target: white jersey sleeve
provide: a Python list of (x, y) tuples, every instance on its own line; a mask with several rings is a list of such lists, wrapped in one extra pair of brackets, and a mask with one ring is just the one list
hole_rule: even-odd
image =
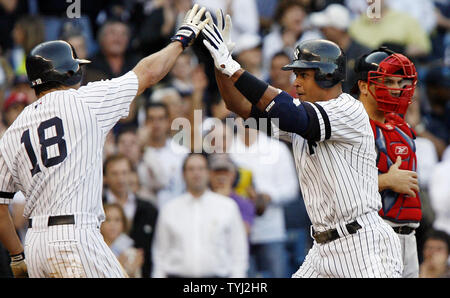
[(126, 74), (120, 77), (109, 80), (104, 80), (90, 83), (85, 86), (81, 87), (76, 91), (82, 95), (82, 96), (92, 112), (96, 117), (100, 127), (105, 134), (122, 118), (126, 117), (129, 112), (129, 106), (136, 95), (138, 90), (138, 79), (136, 75), (132, 70)]
[(0, 204), (11, 204), (15, 193), (17, 190), (14, 182), (13, 177), (8, 167), (2, 154), (0, 152)]
[(359, 143), (362, 133), (366, 132), (369, 124), (368, 116), (362, 104), (356, 99), (347, 94), (343, 93), (337, 98), (333, 100), (319, 102), (309, 105), (314, 108), (317, 117), (316, 122), (317, 128), (320, 133), (317, 138), (319, 142), (326, 140), (337, 141), (348, 143)]

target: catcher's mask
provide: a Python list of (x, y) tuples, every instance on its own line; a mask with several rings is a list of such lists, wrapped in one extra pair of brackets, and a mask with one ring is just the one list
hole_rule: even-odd
[[(374, 97), (378, 105), (378, 109), (387, 113), (395, 113), (404, 116), (409, 105), (412, 101), (417, 82), (417, 73), (414, 64), (404, 55), (392, 52), (386, 48), (381, 48), (367, 55), (362, 57), (356, 65), (355, 70), (359, 75), (359, 80), (367, 80), (369, 93)], [(397, 82), (398, 86), (392, 86), (391, 82)], [(373, 85), (375, 87), (373, 92), (370, 88)], [(395, 78), (401, 78), (397, 81)]]

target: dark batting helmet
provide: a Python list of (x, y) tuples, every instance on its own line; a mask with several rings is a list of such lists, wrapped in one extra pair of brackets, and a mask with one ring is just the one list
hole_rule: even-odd
[[(369, 92), (377, 102), (379, 110), (389, 113), (405, 114), (408, 107), (411, 103), (417, 82), (417, 73), (414, 64), (406, 56), (394, 52), (385, 47), (381, 47), (359, 58), (355, 65), (355, 71), (358, 80), (351, 91), (359, 91), (358, 82), (360, 80), (367, 82)], [(402, 78), (400, 89), (388, 86), (385, 82), (388, 77), (393, 77)], [(375, 88), (374, 93), (369, 87), (374, 86)], [(398, 96), (392, 93), (398, 92)]]
[(90, 60), (78, 59), (74, 47), (67, 42), (60, 40), (43, 42), (32, 49), (26, 60), (26, 65), (27, 75), (32, 88), (50, 82), (57, 82), (67, 86), (75, 85), (81, 81), (82, 77), (82, 73), (81, 66), (90, 63)]
[(346, 58), (342, 49), (336, 44), (330, 41), (322, 39), (315, 39), (301, 42), (295, 49), (293, 62), (281, 68), (284, 70), (307, 69), (315, 69), (315, 79), (318, 85), (322, 88), (330, 88), (346, 79)]

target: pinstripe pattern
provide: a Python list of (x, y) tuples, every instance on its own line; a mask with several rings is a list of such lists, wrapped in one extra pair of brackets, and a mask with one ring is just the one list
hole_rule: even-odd
[(364, 227), (355, 234), (349, 235), (325, 244), (314, 244), (301, 267), (292, 277), (311, 278), (309, 277), (328, 278), (344, 277), (347, 278), (376, 278), (401, 277), (402, 267), (400, 243), (397, 236), (392, 232), (392, 228), (379, 218), (378, 213), (370, 213), (358, 218), (358, 222)]
[[(115, 79), (90, 83), (78, 89), (55, 91), (47, 94), (25, 108), (0, 140), (0, 192), (11, 192), (22, 191), (26, 198), (24, 213), (25, 218), (33, 218), (33, 225), (38, 223), (38, 219), (56, 215), (75, 214), (76, 226), (85, 225), (97, 226), (105, 219), (101, 198), (103, 181), (102, 170), (102, 154), (106, 135), (119, 119), (128, 115), (130, 104), (137, 92), (138, 86), (137, 76), (132, 71), (123, 76)], [(99, 276), (107, 276), (107, 271), (103, 272), (100, 266), (105, 266), (99, 260), (110, 256), (108, 249), (103, 249), (102, 239), (94, 235), (94, 230), (72, 233), (76, 238), (55, 245), (53, 241), (64, 238), (64, 229), (52, 227), (35, 235), (28, 236), (28, 262), (34, 262), (34, 253), (37, 257), (33, 274), (54, 272), (55, 268), (49, 268), (50, 264), (49, 258), (73, 259), (72, 265), (81, 263), (84, 268), (93, 264)], [(65, 257), (57, 255), (71, 251), (71, 246), (76, 252)], [(0, 203), (6, 204), (11, 202), (6, 198), (0, 198)], [(31, 155), (35, 155), (38, 165), (33, 165)], [(38, 166), (40, 170), (33, 175), (30, 170)], [(58, 274), (69, 277), (71, 272), (63, 273), (62, 268)], [(95, 252), (94, 256), (83, 256), (87, 251)], [(95, 271), (91, 271), (84, 276), (95, 276)], [(79, 272), (72, 267), (74, 276)], [(29, 233), (34, 234), (35, 230), (34, 226)], [(39, 133), (44, 122), (45, 129)], [(28, 148), (24, 140), (29, 140)], [(60, 231), (55, 235), (52, 231)], [(112, 276), (118, 275), (111, 271)], [(28, 135), (24, 134), (28, 130)]]
[[(311, 104), (317, 115), (320, 137), (312, 155), (309, 151), (307, 141), (299, 135), (282, 131), (275, 127), (273, 131), (282, 139), (292, 141), (297, 171), (307, 211), (315, 231), (320, 232), (331, 229), (338, 229), (339, 234), (344, 237), (326, 244), (314, 244), (304, 264), (294, 276), (299, 277), (371, 277), (396, 276), (402, 266), (400, 255), (400, 244), (397, 236), (388, 225), (376, 214), (381, 207), (381, 198), (378, 192), (378, 173), (375, 162), (376, 156), (373, 134), (366, 111), (360, 102), (344, 92), (338, 98), (328, 101), (315, 103), (322, 107), (328, 118), (331, 129), (330, 139), (326, 139), (326, 121), (317, 107)], [(349, 235), (344, 225), (358, 219), (363, 228), (353, 235)], [(297, 106), (302, 103), (294, 100)]]

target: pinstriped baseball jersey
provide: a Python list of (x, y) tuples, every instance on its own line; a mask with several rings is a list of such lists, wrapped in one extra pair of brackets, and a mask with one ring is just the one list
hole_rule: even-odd
[(83, 220), (82, 214), (96, 215), (101, 222), (104, 218), (101, 198), (102, 184), (102, 153), (106, 135), (120, 118), (127, 116), (131, 102), (137, 94), (138, 82), (136, 74), (131, 71), (124, 76), (110, 80), (94, 82), (77, 89), (55, 91), (45, 95), (26, 107), (6, 132), (0, 141), (0, 204), (10, 204), (13, 192), (21, 190), (27, 198), (23, 216), (30, 217), (69, 214), (75, 214)]
[[(320, 134), (319, 141), (314, 144), (310, 143), (299, 135), (282, 131), (274, 125), (274, 133), (283, 139), (292, 142), (295, 161), (300, 183), (309, 217), (316, 231), (322, 231), (335, 228), (337, 224), (351, 221), (363, 214), (373, 211), (378, 211), (381, 206), (381, 200), (378, 190), (377, 170), (375, 162), (376, 156), (373, 135), (370, 125), (368, 116), (362, 104), (348, 94), (342, 93), (337, 99), (313, 103), (303, 103), (313, 108), (317, 115), (316, 125)], [(297, 106), (301, 104), (297, 98), (293, 100)]]
[[(323, 102), (309, 103), (293, 99), (296, 106), (303, 105), (308, 114), (310, 136), (307, 140), (297, 134), (284, 132), (274, 127), (274, 133), (284, 139), (292, 142), (295, 161), (306, 208), (315, 232), (322, 232), (327, 230), (336, 229), (340, 237), (333, 241), (321, 244), (315, 242), (302, 265), (292, 277), (400, 277), (402, 269), (400, 241), (392, 229), (379, 217), (377, 212), (381, 206), (381, 198), (378, 192), (378, 174), (375, 162), (376, 156), (373, 134), (367, 113), (359, 101), (344, 92), (338, 98)], [(362, 227), (356, 233), (350, 234), (345, 225), (355, 221)]]

